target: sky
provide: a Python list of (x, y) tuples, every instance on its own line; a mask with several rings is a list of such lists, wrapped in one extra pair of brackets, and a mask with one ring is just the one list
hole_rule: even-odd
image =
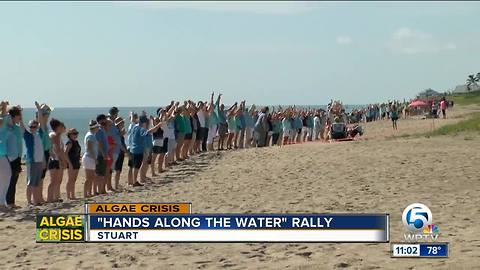
[(0, 98), (25, 107), (32, 107), (35, 100), (57, 107), (150, 106), (164, 105), (173, 100), (207, 100), (212, 92), (222, 93), (225, 105), (246, 99), (248, 104), (297, 104), (302, 105), (325, 104), (331, 99), (339, 99), (348, 104), (365, 104), (393, 99), (409, 98), (427, 88), (445, 91), (465, 82), (467, 75), (479, 72), (480, 30), (479, 26), (480, 2), (295, 2), (0, 2)]

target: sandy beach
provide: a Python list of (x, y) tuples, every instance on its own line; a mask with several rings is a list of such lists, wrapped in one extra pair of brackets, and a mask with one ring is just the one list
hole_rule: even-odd
[[(182, 244), (141, 243), (133, 244), (35, 244), (35, 214), (39, 212), (60, 212), (83, 213), (83, 200), (52, 204), (32, 210), (26, 209), (25, 194), (25, 172), (20, 176), (17, 197), (22, 210), (0, 215), (0, 269), (109, 269), (114, 268), (137, 269), (328, 269), (336, 268), (365, 269), (480, 269), (480, 237), (478, 227), (480, 220), (480, 151), (480, 134), (468, 134), (430, 137), (405, 135), (427, 132), (432, 129), (432, 120), (400, 119), (398, 132), (393, 133), (389, 120), (364, 124), (366, 135), (358, 141), (338, 143), (314, 143), (201, 154), (188, 160), (153, 180), (145, 187), (93, 198), (89, 201), (106, 202), (163, 202), (192, 201), (194, 213), (391, 213), (390, 237), (392, 242), (403, 240), (402, 210), (408, 205), (415, 202), (425, 203), (432, 210), (434, 221), (440, 228), (440, 241), (450, 241), (450, 257), (445, 259), (391, 259), (389, 244)], [(458, 121), (470, 112), (480, 111), (480, 107), (454, 107), (447, 120), (435, 119), (435, 128)], [(77, 197), (81, 196), (84, 175), (82, 170), (77, 183)], [(120, 183), (126, 183), (126, 170)]]

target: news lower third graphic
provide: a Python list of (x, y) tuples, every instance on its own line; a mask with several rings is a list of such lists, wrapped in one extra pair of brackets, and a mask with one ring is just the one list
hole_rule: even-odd
[(36, 238), (37, 242), (85, 242), (85, 223), (86, 219), (85, 215), (81, 214), (43, 214), (41, 215), (37, 215), (36, 228)]
[(413, 203), (405, 208), (402, 215), (402, 222), (407, 232), (404, 235), (405, 243), (391, 243), (391, 256), (400, 258), (423, 257), (435, 258), (436, 257), (448, 257), (449, 251), (448, 242), (436, 242), (439, 238), (440, 232), (439, 227), (433, 223), (433, 216), (431, 210), (426, 205), (419, 203)]
[(191, 203), (180, 203), (146, 204), (106, 203), (104, 204), (85, 204), (85, 214), (37, 215), (37, 242), (172, 242), (339, 242), (362, 243), (389, 243), (389, 214), (191, 214)]

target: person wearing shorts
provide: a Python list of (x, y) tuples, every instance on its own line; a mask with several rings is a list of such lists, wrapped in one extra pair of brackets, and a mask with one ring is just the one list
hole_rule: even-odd
[(106, 186), (107, 166), (107, 162), (109, 150), (108, 136), (107, 123), (108, 120), (105, 114), (101, 114), (96, 117), (97, 122), (100, 126), (99, 130), (96, 132), (95, 136), (97, 140), (98, 144), (98, 154), (96, 158), (97, 162), (95, 171), (97, 176), (97, 178), (94, 184), (95, 189), (97, 194), (106, 194)]
[(99, 127), (98, 123), (94, 120), (91, 120), (89, 124), (89, 132), (86, 133), (84, 140), (84, 146), (85, 152), (82, 158), (82, 163), (85, 170), (85, 175), (86, 179), (84, 185), (84, 198), (92, 197), (95, 192), (93, 186), (94, 181), (95, 183), (96, 175), (96, 161), (98, 154), (98, 143), (95, 135), (98, 131)]
[(132, 155), (131, 162), (130, 166), (133, 168), (133, 187), (142, 186), (144, 185), (138, 181), (138, 175), (144, 159), (144, 155), (146, 147), (146, 141), (152, 133), (158, 130), (161, 126), (162, 122), (147, 130), (149, 120), (146, 115), (139, 116), (139, 123), (134, 125), (131, 130), (130, 135), (131, 136), (130, 140), (130, 151)]
[[(147, 177), (147, 173), (149, 168), (152, 163), (152, 156), (153, 140), (152, 133), (151, 135), (150, 133), (145, 136), (144, 141), (145, 146), (144, 149), (143, 162), (142, 162), (140, 178), (140, 182), (143, 183), (146, 181)], [(156, 175), (155, 174), (153, 170), (152, 173), (152, 177)], [(147, 129), (149, 125), (149, 123), (148, 122), (147, 125)]]
[(176, 140), (177, 138), (177, 143), (175, 151), (175, 156), (177, 161), (183, 161), (184, 159), (181, 152), (184, 140), (186, 128), (185, 127), (185, 122), (182, 113), (184, 109), (182, 108), (177, 108), (175, 112), (175, 129), (177, 133)]
[(184, 141), (181, 150), (181, 155), (183, 159), (187, 159), (189, 156), (189, 149), (192, 138), (193, 129), (190, 118), (191, 118), (190, 113), (189, 107), (184, 109), (182, 113), (182, 117), (184, 121), (185, 133)]
[(81, 166), (80, 164), (81, 154), (81, 148), (79, 143), (77, 140), (79, 132), (75, 129), (70, 129), (67, 134), (69, 140), (66, 144), (65, 151), (67, 155), (68, 167), (68, 177), (66, 187), (67, 194), (67, 198), (71, 200), (76, 200), (75, 193), (75, 184), (78, 177), (79, 170)]
[(42, 140), (42, 133), (43, 131), (40, 127), (40, 123), (36, 120), (31, 120), (28, 124), (29, 130), (25, 130), (24, 135), (23, 135), (26, 148), (26, 152), (27, 176), (27, 201), (29, 205), (40, 205), (42, 201), (40, 186), (41, 179), (45, 161), (44, 156), (44, 150)]

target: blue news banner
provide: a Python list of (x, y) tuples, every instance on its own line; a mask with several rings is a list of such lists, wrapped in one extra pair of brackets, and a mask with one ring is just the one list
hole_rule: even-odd
[(305, 214), (301, 215), (289, 214), (199, 214), (177, 215), (112, 215), (89, 215), (87, 241), (96, 242), (186, 242), (389, 242), (388, 214)]

